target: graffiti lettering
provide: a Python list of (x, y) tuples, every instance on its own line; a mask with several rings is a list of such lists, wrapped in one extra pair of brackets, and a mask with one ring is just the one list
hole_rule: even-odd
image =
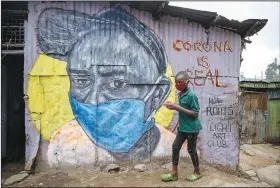
[(232, 125), (229, 120), (225, 120), (233, 116), (233, 107), (231, 106), (226, 106), (223, 104), (224, 102), (223, 100), (218, 97), (220, 96), (214, 95), (213, 97), (209, 97), (209, 105), (206, 109), (206, 115), (209, 116), (213, 117), (213, 119), (209, 121), (208, 126), (208, 130), (211, 134), (211, 139), (210, 137), (207, 143), (208, 147), (226, 148), (229, 147), (228, 139), (230, 135), (232, 132)]
[(207, 69), (211, 66), (210, 65), (208, 62), (208, 57), (206, 56), (201, 56), (203, 57), (198, 57), (197, 60), (197, 62), (199, 66), (202, 66)]
[(226, 133), (231, 132), (232, 127), (231, 125), (218, 123), (214, 125), (211, 123), (209, 126), (209, 131), (213, 132)]
[(222, 48), (223, 44), (224, 43), (220, 42), (220, 46), (217, 45), (217, 42), (214, 42), (214, 49), (215, 53), (217, 48), (218, 49), (220, 53), (222, 50)]
[(224, 140), (209, 140), (207, 143), (208, 147), (216, 147), (214, 146), (226, 148), (228, 147), (226, 141)]
[(208, 62), (208, 58), (207, 56), (197, 57), (197, 64), (203, 68), (207, 69), (205, 70), (198, 70), (194, 69), (194, 70), (187, 69), (186, 71), (191, 79), (192, 79), (191, 84), (195, 85), (196, 86), (205, 86), (208, 79), (209, 80), (210, 80), (213, 86), (220, 87), (226, 88), (228, 84), (224, 84), (220, 83), (219, 70), (217, 69), (215, 69), (215, 78), (214, 78), (212, 70), (208, 68), (210, 68), (210, 63)]
[(218, 96), (214, 95), (214, 97), (210, 97), (209, 100), (209, 105), (211, 105), (223, 103), (223, 99), (222, 101)]
[(226, 140), (229, 135), (232, 131), (232, 125), (230, 124), (225, 124), (219, 123), (213, 124), (213, 123), (211, 120), (209, 126), (209, 131), (212, 132), (213, 132), (212, 137), (209, 141), (208, 139), (207, 145), (210, 147), (221, 147), (225, 148), (228, 147), (227, 141)]
[(210, 80), (213, 86), (225, 88), (227, 87), (227, 84), (220, 83), (219, 76), (219, 70), (217, 69), (215, 69), (215, 78), (212, 77), (214, 77), (211, 69), (207, 70), (207, 72), (206, 72), (202, 70), (195, 70), (187, 69), (186, 71), (188, 74), (190, 79), (193, 80), (192, 83), (197, 86), (202, 86), (206, 85), (207, 80)]
[(222, 49), (225, 53), (227, 51), (231, 52), (233, 51), (229, 41), (221, 42), (220, 41), (218, 46), (218, 42), (215, 42), (212, 44), (208, 42), (202, 42), (198, 40), (199, 41), (193, 42), (193, 43), (189, 41), (185, 42), (181, 40), (176, 40), (173, 44), (173, 48), (177, 51), (179, 52), (183, 50), (183, 49), (186, 51), (190, 51), (193, 49), (194, 51), (207, 52), (212, 52), (210, 51), (218, 52), (222, 52)]
[(206, 115), (209, 116), (225, 115), (233, 115), (233, 108), (231, 107), (222, 107), (214, 106), (212, 107), (206, 107)]
[(232, 49), (228, 41), (226, 41), (225, 44), (224, 51), (228, 50), (228, 51), (232, 52)]

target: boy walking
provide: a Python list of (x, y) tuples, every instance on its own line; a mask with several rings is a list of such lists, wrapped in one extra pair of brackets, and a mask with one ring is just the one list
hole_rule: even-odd
[(194, 168), (194, 174), (188, 177), (187, 176), (187, 180), (194, 181), (201, 178), (199, 167), (199, 161), (197, 152), (196, 148), (197, 138), (199, 132), (202, 128), (201, 122), (198, 118), (200, 108), (198, 103), (198, 99), (195, 93), (188, 88), (189, 78), (187, 72), (183, 71), (176, 74), (175, 80), (176, 84), (176, 89), (180, 91), (179, 96), (179, 105), (174, 103), (168, 102), (164, 104), (167, 108), (171, 110), (175, 110), (179, 112), (179, 126), (175, 140), (172, 146), (172, 173), (162, 175), (162, 181), (174, 181), (178, 179), (178, 170), (179, 154), (182, 146), (186, 139), (188, 142), (188, 152), (191, 158)]

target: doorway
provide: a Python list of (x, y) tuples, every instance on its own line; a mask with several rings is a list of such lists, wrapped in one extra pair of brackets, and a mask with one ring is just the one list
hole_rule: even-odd
[(24, 94), (23, 86), (24, 56), (23, 54), (6, 54), (5, 57), (2, 53), (1, 72), (1, 135), (2, 161), (2, 165), (8, 163), (16, 163), (25, 164), (25, 103), (23, 98)]

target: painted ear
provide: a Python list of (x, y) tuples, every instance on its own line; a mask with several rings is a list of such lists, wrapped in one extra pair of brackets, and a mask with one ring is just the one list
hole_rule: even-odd
[(66, 10), (55, 8), (51, 8), (49, 9), (45, 9), (40, 15), (38, 19), (37, 32), (37, 37), (40, 49), (45, 53), (50, 56), (63, 61), (66, 61), (69, 53), (73, 47), (78, 38), (84, 35), (85, 33), (90, 31), (91, 23), (90, 19), (90, 15), (73, 11)]
[(157, 88), (154, 93), (153, 97), (152, 106), (154, 110), (156, 110), (160, 108), (169, 95), (169, 94), (171, 91), (171, 84), (172, 84), (170, 79), (165, 77), (161, 79), (160, 83), (158, 83)]

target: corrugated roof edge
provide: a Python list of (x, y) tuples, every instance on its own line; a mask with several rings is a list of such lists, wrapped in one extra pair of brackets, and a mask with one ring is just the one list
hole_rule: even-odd
[(266, 80), (255, 80), (251, 79), (253, 80), (242, 80), (238, 82), (243, 83), (272, 83)]
[[(127, 4), (131, 7), (141, 10), (152, 12), (155, 19), (160, 19), (160, 15), (167, 14), (176, 17), (184, 18), (192, 22), (196, 22), (200, 24), (207, 29), (212, 26), (216, 26), (233, 32), (239, 34), (243, 38), (252, 36), (258, 33), (267, 23), (268, 19), (248, 19), (241, 22), (236, 20), (231, 20), (214, 12), (191, 9), (173, 6), (168, 5), (169, 1), (154, 1), (146, 2), (142, 1), (142, 2), (138, 1), (122, 2), (119, 1), (118, 3), (122, 3)], [(115, 0), (114, 4), (117, 3)]]
[(261, 80), (262, 79), (245, 79), (238, 81), (241, 83), (249, 83), (247, 82), (254, 83), (280, 83), (280, 80), (269, 81), (265, 79)]

